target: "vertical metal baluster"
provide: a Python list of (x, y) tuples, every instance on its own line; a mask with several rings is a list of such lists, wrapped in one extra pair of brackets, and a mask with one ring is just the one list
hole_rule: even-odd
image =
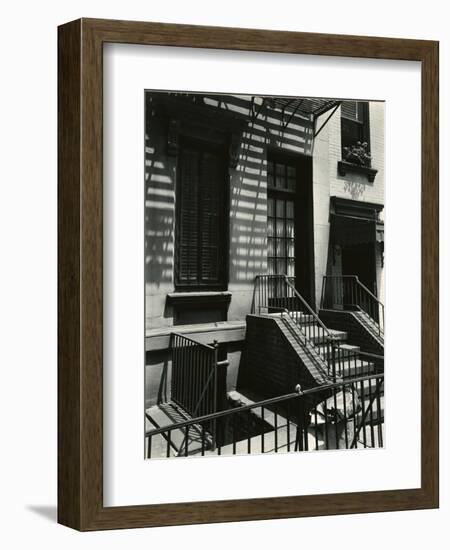
[(188, 424), (185, 428), (185, 436), (184, 434), (185, 442), (185, 454), (186, 458), (188, 456), (189, 444), (189, 426)]
[(232, 433), (233, 451), (234, 456), (236, 453), (236, 416), (233, 414), (231, 417), (231, 429)]
[(314, 407), (314, 413), (313, 411), (314, 416), (315, 430), (314, 429), (315, 445), (315, 450), (319, 450), (318, 431), (318, 421), (317, 410), (317, 406)]
[(303, 451), (304, 449), (303, 442), (304, 444), (304, 421), (303, 423), (304, 417), (304, 406), (303, 397), (299, 397), (298, 424), (298, 428), (296, 446), (296, 450)]
[(274, 427), (275, 431), (274, 435), (275, 443), (275, 453), (279, 452), (278, 451), (278, 416), (276, 411), (275, 409), (274, 416)]
[(269, 281), (267, 277), (264, 277), (263, 280), (263, 285), (262, 289), (263, 299), (264, 306), (267, 307), (267, 313), (271, 312), (270, 311), (268, 307), (269, 306), (268, 287)]
[(377, 378), (377, 385), (376, 387), (378, 388), (377, 395), (377, 412), (379, 417), (378, 424), (378, 447), (383, 447), (383, 425), (384, 419), (382, 418), (381, 397), (381, 390), (383, 383), (382, 383), (380, 378)]
[(192, 375), (193, 381), (192, 402), (193, 400), (192, 406), (192, 410), (196, 412), (196, 416), (198, 416), (198, 410), (196, 411), (198, 403), (199, 393), (199, 383), (197, 375), (198, 364), (198, 360), (200, 353), (200, 346), (195, 346), (193, 356), (193, 368)]
[(345, 445), (345, 449), (348, 449), (348, 422), (347, 409), (346, 398), (347, 394), (346, 387), (343, 383), (342, 387), (343, 395), (344, 423), (344, 433)]
[(208, 356), (208, 351), (204, 351), (199, 355), (198, 370), (198, 382), (199, 394), (197, 408), (197, 416), (202, 416), (205, 414), (204, 407), (204, 395), (202, 396), (203, 391), (205, 386), (205, 382), (204, 369), (205, 360)]
[(204, 456), (205, 454), (205, 441), (206, 435), (204, 422), (202, 422), (201, 427), (201, 456)]
[(252, 415), (250, 410), (248, 410), (247, 413), (247, 453), (250, 454), (251, 454), (251, 417)]
[(338, 424), (337, 403), (337, 389), (335, 386), (332, 391), (333, 391), (334, 415), (333, 413), (334, 418), (334, 422), (335, 428), (334, 426), (335, 435), (335, 439), (336, 449), (339, 449), (339, 445)]
[(190, 346), (188, 341), (184, 341), (184, 355), (185, 355), (182, 366), (182, 386), (181, 384), (182, 392), (182, 403), (185, 407), (187, 404), (187, 385), (188, 379), (185, 374), (189, 371), (190, 361), (189, 357), (190, 355)]
[(261, 409), (261, 416), (262, 420), (261, 427), (261, 452), (263, 453), (265, 452), (264, 441), (264, 432), (265, 434), (264, 427), (264, 406), (262, 406)]
[(291, 400), (289, 400), (287, 404), (287, 416), (286, 421), (287, 419), (287, 452), (290, 452), (290, 422), (291, 404)]
[[(213, 367), (214, 371), (213, 376), (213, 389), (212, 387), (213, 395), (213, 412), (216, 413), (217, 411), (217, 378), (218, 348), (219, 344), (216, 339), (214, 342), (214, 357), (213, 362), (214, 360)], [(216, 431), (216, 427), (217, 423), (215, 418), (213, 421), (214, 441), (215, 443)]]
[[(355, 396), (355, 384), (351, 383), (352, 399), (353, 419), (354, 431), (356, 434), (357, 424), (356, 403)], [(356, 442), (355, 440), (355, 448), (357, 448), (358, 444), (357, 440)]]
[(177, 396), (176, 394), (178, 385), (176, 376), (177, 374), (177, 337), (178, 336), (174, 335), (172, 341), (172, 353), (171, 376), (171, 398), (176, 400)]
[(192, 406), (192, 392), (193, 384), (192, 373), (194, 346), (193, 342), (189, 342), (189, 366), (185, 376), (186, 384), (186, 402), (188, 405), (188, 410), (191, 415), (193, 411)]
[(200, 347), (199, 345), (193, 343), (192, 352), (192, 358), (191, 381), (191, 389), (190, 393), (191, 407), (192, 412), (194, 412), (196, 407), (197, 402), (197, 398), (196, 375), (195, 376), (196, 368), (196, 362), (198, 351)]
[(180, 378), (179, 385), (179, 391), (178, 389), (180, 403), (184, 405), (185, 403), (185, 398), (186, 382), (185, 373), (188, 367), (188, 342), (181, 338), (180, 339), (180, 353), (179, 374)]
[(182, 374), (183, 373), (186, 360), (186, 351), (184, 343), (180, 338), (178, 338), (179, 346), (177, 350), (177, 374), (178, 378), (177, 389), (177, 397), (180, 404), (183, 400), (183, 396), (184, 386)]
[(170, 452), (171, 434), (171, 430), (169, 429), (167, 433), (167, 440), (166, 453), (166, 457), (169, 458), (170, 456)]
[(189, 368), (187, 373), (188, 379), (187, 389), (186, 400), (189, 405), (189, 411), (192, 415), (193, 412), (192, 403), (193, 380), (192, 372), (193, 374), (194, 357), (195, 349), (194, 344), (190, 341), (189, 364)]
[(256, 294), (257, 300), (257, 305), (255, 305), (255, 313), (261, 314), (261, 291), (260, 280), (258, 276), (256, 278), (256, 286), (257, 290)]
[(371, 446), (374, 447), (374, 429), (373, 404), (372, 397), (376, 397), (372, 395), (372, 381), (373, 380), (369, 379), (369, 399), (371, 404), (370, 407), (370, 428), (371, 442)]
[(367, 418), (365, 404), (365, 395), (363, 385), (363, 381), (360, 381), (360, 394), (363, 401), (362, 419), (363, 419), (365, 415), (364, 424), (362, 425), (363, 435), (363, 442), (364, 448), (367, 448), (367, 443), (366, 424), (366, 420)]

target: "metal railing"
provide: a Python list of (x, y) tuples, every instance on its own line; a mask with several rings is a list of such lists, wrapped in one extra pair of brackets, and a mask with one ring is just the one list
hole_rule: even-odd
[[(208, 415), (217, 411), (217, 381), (218, 347), (216, 342), (212, 346), (198, 342), (188, 337), (178, 333), (171, 333), (172, 361), (171, 399), (193, 418)], [(214, 439), (215, 432), (214, 425), (210, 425), (209, 430)]]
[[(152, 430), (146, 432), (146, 458), (178, 456), (248, 454), (274, 452), (292, 452), (329, 449), (345, 449), (383, 446), (384, 404), (384, 373), (378, 373), (339, 381), (303, 391), (297, 386), (296, 391), (285, 395), (222, 411)], [(216, 439), (213, 443), (210, 429), (213, 422), (217, 427)]]
[(384, 373), (384, 356), (360, 351), (359, 349), (351, 349), (344, 347), (340, 347), (334, 346), (332, 352), (332, 366), (331, 373), (334, 380), (341, 378), (345, 380), (360, 376)]
[(328, 371), (331, 367), (332, 357), (332, 348), (336, 339), (324, 324), (313, 309), (294, 286), (294, 278), (283, 275), (257, 275), (255, 281), (255, 288), (252, 312), (260, 314), (270, 314), (277, 313), (289, 316), (298, 328), (299, 333), (314, 351), (314, 353), (327, 363)]
[(322, 285), (321, 308), (326, 309), (350, 310), (363, 312), (369, 317), (362, 320), (370, 330), (375, 331), (378, 335), (382, 337), (384, 333), (384, 304), (361, 282), (357, 276), (351, 275), (344, 276), (324, 276)]

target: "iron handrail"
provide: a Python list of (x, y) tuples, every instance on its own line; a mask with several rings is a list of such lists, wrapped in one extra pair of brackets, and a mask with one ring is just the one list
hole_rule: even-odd
[[(177, 332), (172, 332), (171, 336), (172, 360), (172, 377), (171, 381), (172, 391), (172, 399), (194, 418), (197, 414), (217, 412), (217, 384), (218, 352), (218, 344), (215, 340), (213, 345), (204, 344)], [(192, 384), (196, 385), (199, 391), (192, 391)], [(215, 426), (212, 426), (213, 441), (215, 437)]]
[(336, 389), (348, 385), (378, 379), (384, 379), (384, 373), (361, 376), (329, 383), (305, 390), (301, 390), (249, 404), (213, 413), (192, 419), (168, 425), (154, 430), (146, 431), (145, 436), (147, 437), (157, 435), (170, 430), (180, 429), (212, 420), (250, 410), (254, 408), (267, 407), (274, 404), (296, 398), (300, 398), (324, 391)]
[(328, 276), (328, 275), (323, 278), (353, 278), (368, 294), (384, 308), (384, 304), (379, 299), (366, 285), (360, 281), (358, 276), (356, 275), (350, 275), (332, 276)]
[(286, 284), (289, 286), (296, 296), (308, 310), (315, 320), (328, 336), (330, 340), (334, 340), (335, 338), (316, 313), (307, 302), (301, 295), (297, 290), (294, 285), (290, 282), (288, 277), (285, 274), (280, 277), (284, 277)]
[[(321, 306), (326, 308), (325, 303), (326, 303), (327, 283), (328, 280), (340, 281), (341, 279), (343, 286), (345, 279), (353, 282), (368, 296), (368, 298), (378, 306), (369, 307), (369, 311), (366, 310), (364, 306), (359, 303), (354, 304), (369, 316), (373, 322), (377, 325), (379, 337), (384, 331), (384, 305), (374, 293), (365, 285), (360, 281), (358, 275), (327, 275), (323, 277), (322, 291)], [(378, 315), (378, 319), (373, 317), (374, 309), (375, 307), (379, 307)], [(362, 295), (355, 291), (355, 292), (351, 291), (352, 297), (359, 296), (360, 299)], [(334, 294), (334, 283), (331, 290)], [(367, 307), (367, 302), (365, 302), (365, 303)]]
[(172, 336), (170, 337), (176, 336), (183, 339), (187, 340), (194, 344), (201, 346), (208, 349), (209, 350), (213, 350), (215, 349), (213, 345), (206, 344), (204, 343), (187, 336), (183, 333), (172, 331), (171, 331), (170, 335)]
[[(289, 277), (286, 275), (257, 275), (255, 280), (259, 281), (264, 278), (271, 279), (279, 279), (284, 280), (287, 285), (291, 290), (294, 294), (306, 308), (313, 317), (315, 321), (324, 331), (327, 335), (330, 341), (334, 341), (335, 337), (329, 330), (313, 309), (301, 295), (289, 279), (293, 279), (293, 277)], [(277, 308), (273, 306), (270, 306), (271, 309), (284, 309), (289, 315), (290, 311), (286, 308)], [(267, 303), (266, 305), (262, 307), (267, 307)]]

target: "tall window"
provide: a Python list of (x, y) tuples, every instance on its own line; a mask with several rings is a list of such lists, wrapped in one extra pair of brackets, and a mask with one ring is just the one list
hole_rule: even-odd
[(341, 105), (341, 131), (342, 149), (355, 145), (358, 141), (367, 143), (370, 150), (369, 113), (368, 102), (352, 101), (344, 101)]
[(282, 162), (268, 160), (268, 274), (295, 276), (295, 245), (294, 212), (294, 202), (297, 176), (296, 167)]
[(178, 290), (219, 290), (226, 288), (226, 259), (227, 253), (225, 249), (227, 229), (228, 209), (226, 202), (226, 161), (223, 149), (192, 140), (183, 142), (179, 152), (178, 169), (177, 213), (176, 226), (176, 286)]

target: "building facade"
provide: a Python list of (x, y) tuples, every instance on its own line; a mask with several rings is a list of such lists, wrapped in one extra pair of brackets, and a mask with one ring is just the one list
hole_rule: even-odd
[(315, 313), (326, 308), (323, 300), (334, 302), (334, 309), (345, 308), (345, 293), (350, 291), (341, 286), (341, 299), (330, 288), (344, 277), (356, 277), (371, 294), (384, 303), (383, 253), (384, 239), (384, 108), (383, 102), (364, 102), (321, 99), (206, 95), (148, 92), (146, 96), (145, 175), (145, 272), (146, 408), (170, 398), (171, 360), (171, 333), (180, 333), (206, 344), (217, 342), (219, 359), (228, 361), (224, 382), (227, 392), (238, 387), (243, 354), (246, 344), (247, 316), (255, 310), (255, 282), (259, 276), (287, 276)]

